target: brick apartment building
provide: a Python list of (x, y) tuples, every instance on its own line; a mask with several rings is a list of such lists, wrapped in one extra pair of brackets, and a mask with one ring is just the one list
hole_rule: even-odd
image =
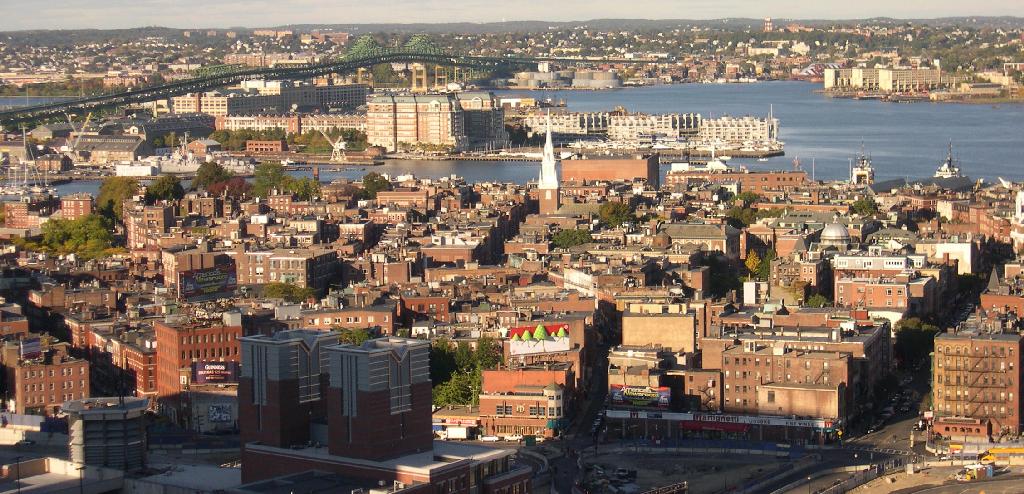
[(991, 421), (993, 437), (997, 438), (1004, 434), (1019, 434), (1021, 430), (1021, 410), (1022, 402), (1020, 381), (1022, 360), (1021, 355), (1023, 337), (1019, 334), (966, 331), (955, 333), (942, 333), (936, 336), (933, 366), (933, 408), (936, 418), (959, 417)]
[(530, 493), (530, 468), (510, 464), (510, 452), (469, 445), (434, 442), (431, 424), (431, 383), (429, 377), (429, 344), (425, 341), (390, 338), (371, 340), (359, 346), (333, 344), (338, 334), (307, 330), (280, 331), (272, 336), (253, 336), (242, 339), (242, 374), (239, 387), (239, 402), (243, 449), (242, 482), (253, 482), (315, 470), (337, 475), (351, 481), (396, 483), (398, 492), (468, 494), (473, 491), (483, 494), (526, 494)]
[(55, 415), (65, 401), (90, 397), (90, 366), (88, 361), (71, 357), (68, 353), (69, 343), (59, 343), (32, 353), (24, 353), (28, 350), (19, 342), (6, 342), (3, 346), (3, 362), (6, 373), (6, 382), (10, 393), (7, 408), (17, 414)]
[(571, 365), (567, 363), (536, 365), (517, 368), (483, 371), (481, 391), (479, 398), (479, 423), (484, 434), (501, 436), (514, 435), (533, 435), (550, 438), (556, 436), (568, 425), (574, 401), (574, 376)]
[(94, 200), (91, 194), (85, 193), (80, 193), (63, 196), (61, 198), (61, 204), (60, 209), (62, 218), (68, 220), (74, 220), (92, 214), (94, 209)]
[(252, 250), (247, 250), (243, 245), (237, 249), (227, 253), (235, 258), (239, 285), (257, 285), (278, 282), (292, 284), (299, 287), (307, 287), (319, 290), (325, 289), (338, 272), (337, 251), (317, 248), (299, 249)]
[(193, 380), (193, 364), (212, 362), (239, 362), (240, 339), (243, 335), (240, 313), (222, 313), (221, 318), (209, 319), (197, 319), (186, 314), (169, 320), (154, 322), (157, 352), (156, 361), (156, 389), (160, 407), (164, 414), (181, 423), (184, 419), (182, 407), (186, 404), (186, 397), (182, 396), (189, 388)]

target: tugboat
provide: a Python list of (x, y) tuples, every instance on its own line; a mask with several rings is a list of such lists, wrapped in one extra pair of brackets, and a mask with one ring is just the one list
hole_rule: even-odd
[(945, 178), (943, 179), (962, 177), (960, 169), (957, 162), (953, 158), (951, 141), (950, 141), (946, 160), (939, 166), (934, 175), (935, 178)]

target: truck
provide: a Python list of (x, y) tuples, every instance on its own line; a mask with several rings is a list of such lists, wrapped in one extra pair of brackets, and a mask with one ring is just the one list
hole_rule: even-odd
[(446, 428), (446, 440), (465, 440), (469, 438), (468, 428), (464, 427), (452, 427), (450, 426)]

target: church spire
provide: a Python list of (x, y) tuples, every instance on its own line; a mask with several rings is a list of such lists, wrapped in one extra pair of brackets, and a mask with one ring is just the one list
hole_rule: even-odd
[(539, 178), (539, 188), (546, 189), (557, 189), (559, 185), (559, 180), (556, 169), (556, 160), (552, 138), (550, 113), (547, 113), (546, 140), (543, 150), (540, 177)]

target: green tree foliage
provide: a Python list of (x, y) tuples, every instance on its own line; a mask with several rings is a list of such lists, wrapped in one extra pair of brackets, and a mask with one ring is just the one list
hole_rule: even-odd
[(114, 240), (111, 231), (111, 220), (96, 214), (92, 214), (74, 220), (52, 219), (42, 225), (43, 236), (39, 246), (45, 251), (60, 254), (75, 254), (85, 259), (92, 259), (104, 256), (108, 254)]
[(900, 319), (895, 326), (896, 340), (894, 346), (894, 353), (900, 368), (907, 368), (927, 357), (934, 350), (934, 337), (939, 332), (939, 328), (916, 317)]
[(321, 187), (319, 182), (309, 177), (302, 177), (304, 178), (286, 180), (286, 188), (297, 196), (301, 200), (310, 200), (315, 197), (319, 196)]
[(264, 198), (268, 197), (271, 191), (275, 189), (282, 190), (287, 190), (287, 182), (290, 178), (285, 173), (285, 169), (281, 163), (275, 163), (269, 162), (260, 164), (255, 168), (253, 186), (251, 191), (253, 195)]
[(851, 205), (851, 209), (856, 213), (863, 216), (870, 216), (878, 213), (878, 205), (871, 197), (866, 197), (856, 201)]
[(271, 283), (264, 285), (263, 295), (267, 298), (279, 298), (292, 303), (296, 303), (304, 301), (316, 294), (312, 288), (302, 288), (290, 283)]
[(569, 248), (592, 242), (593, 239), (591, 235), (587, 230), (581, 229), (567, 229), (565, 230), (561, 230), (552, 237), (553, 244), (559, 248)]
[(430, 375), (432, 382), (437, 383), (447, 382), (457, 369), (454, 352), (450, 340), (444, 338), (440, 338), (432, 342), (430, 348)]
[(332, 329), (341, 333), (340, 338), (340, 342), (343, 343), (355, 345), (360, 345), (369, 340), (371, 336), (369, 330), (362, 328), (349, 329), (337, 327)]
[(431, 378), (435, 384), (433, 396), (434, 404), (440, 406), (474, 404), (480, 391), (483, 371), (496, 368), (502, 363), (502, 350), (500, 344), (492, 338), (484, 337), (477, 340), (476, 348), (472, 349), (467, 342), (459, 342), (453, 350), (450, 340), (440, 338), (431, 345)]
[(255, 168), (254, 181), (250, 192), (256, 196), (265, 198), (274, 190), (293, 193), (303, 200), (308, 200), (320, 194), (320, 183), (308, 177), (297, 179), (286, 174), (283, 164), (278, 163), (262, 163)]
[(285, 131), (280, 129), (270, 129), (264, 131), (242, 130), (228, 131), (230, 130), (218, 130), (210, 134), (209, 138), (217, 141), (221, 143), (223, 149), (230, 151), (239, 151), (244, 150), (246, 141), (251, 140), (283, 140), (287, 137)]
[(816, 308), (822, 308), (831, 305), (831, 301), (823, 295), (819, 294), (815, 294), (808, 298), (805, 303), (806, 306)]
[(477, 342), (477, 346), (474, 352), (475, 364), (478, 368), (485, 370), (496, 369), (502, 362), (502, 348), (498, 341), (489, 337), (480, 337)]
[(728, 223), (735, 228), (743, 228), (748, 226), (763, 218), (776, 217), (781, 216), (784, 211), (781, 209), (753, 209), (745, 205), (736, 205), (727, 210), (725, 215)]
[(734, 201), (740, 203), (744, 207), (748, 207), (755, 204), (761, 200), (761, 196), (753, 192), (748, 191), (746, 192), (742, 192), (738, 194), (734, 197)]
[(139, 184), (136, 179), (128, 177), (107, 177), (102, 182), (99, 189), (97, 200), (97, 207), (106, 217), (121, 219), (123, 212), (123, 205), (124, 201), (130, 198), (138, 192)]
[(365, 175), (362, 180), (362, 189), (364, 198), (372, 199), (376, 198), (377, 192), (390, 190), (391, 186), (390, 181), (385, 178), (380, 174), (376, 172), (370, 172)]
[(624, 223), (635, 219), (633, 210), (628, 204), (619, 202), (605, 202), (599, 209), (598, 213), (601, 222), (612, 227), (616, 227)]
[(771, 274), (771, 267), (772, 261), (776, 259), (777, 255), (774, 250), (769, 249), (762, 258), (757, 270), (757, 278), (762, 281), (769, 281)]
[(211, 185), (217, 183), (224, 182), (231, 178), (233, 174), (218, 163), (212, 162), (204, 162), (198, 169), (195, 177), (191, 183), (192, 190), (202, 189), (206, 189)]
[[(326, 140), (322, 134), (318, 131), (309, 131), (302, 134), (288, 134), (287, 141), (290, 147), (300, 147), (303, 152), (317, 154), (328, 154), (332, 152), (333, 148), (332, 144)], [(350, 151), (364, 151), (368, 146), (367, 137), (365, 133), (355, 129), (332, 129), (326, 133), (334, 140), (339, 137), (343, 137), (346, 143), (346, 149)]]
[(184, 196), (184, 189), (181, 184), (180, 179), (172, 175), (161, 175), (146, 188), (146, 202), (151, 204), (161, 200), (168, 200), (168, 201), (180, 199)]
[(453, 374), (449, 380), (438, 385), (433, 388), (433, 403), (437, 406), (460, 405), (467, 405), (475, 402), (479, 388), (479, 377), (473, 373), (460, 371)]

